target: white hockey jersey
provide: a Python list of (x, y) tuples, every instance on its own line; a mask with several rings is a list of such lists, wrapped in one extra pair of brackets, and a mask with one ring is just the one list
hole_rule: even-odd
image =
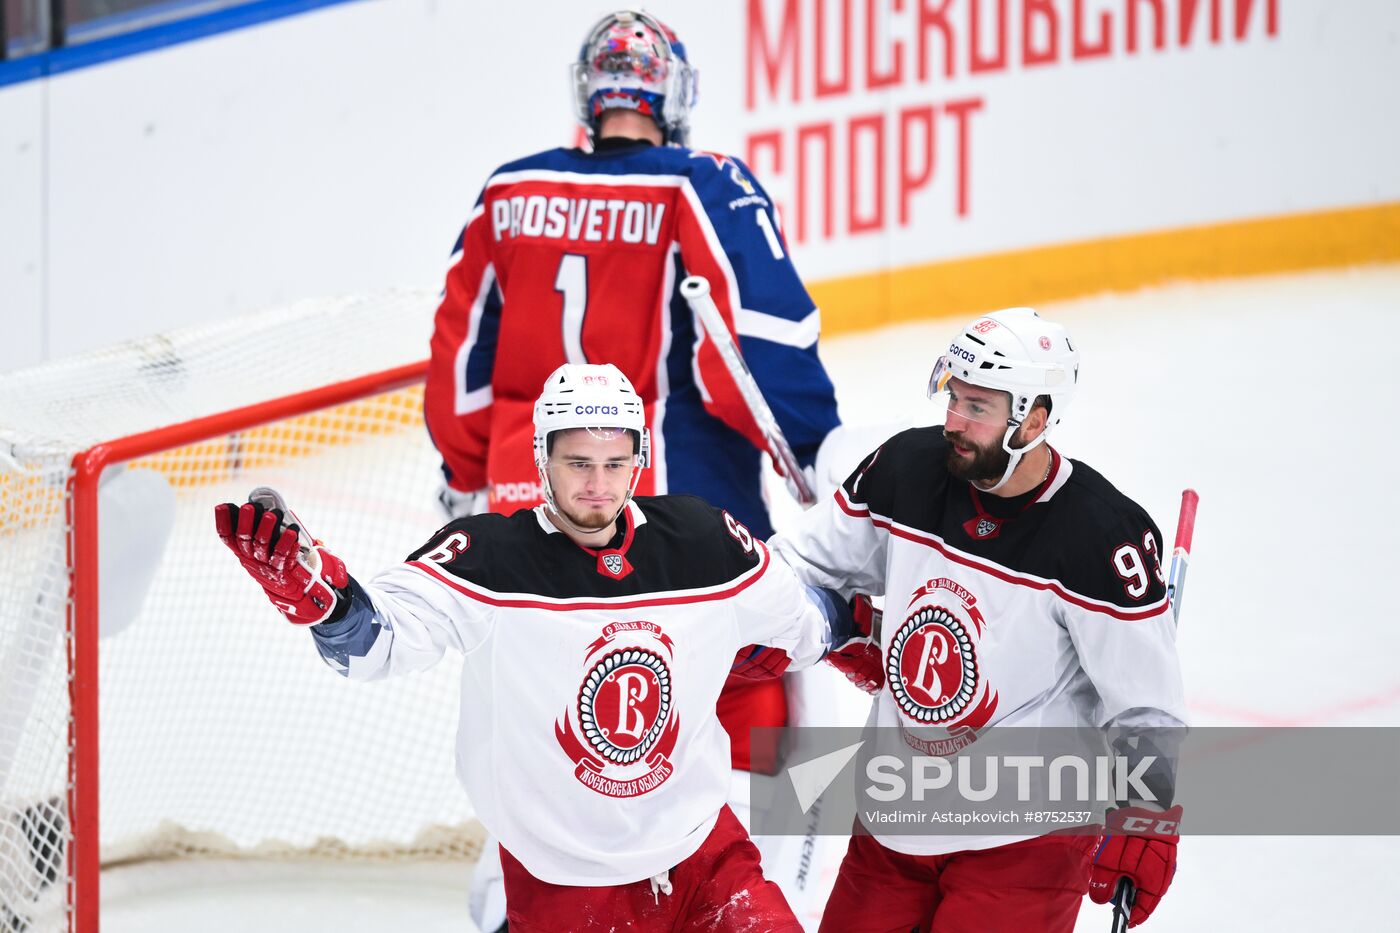
[[(1098, 727), (1128, 722), (1158, 727), (1185, 725), (1186, 711), (1171, 612), (1160, 562), (1162, 538), (1148, 515), (1092, 469), (1053, 452), (1049, 475), (1035, 490), (1014, 499), (987, 495), (948, 474), (942, 427), (903, 431), (866, 458), (831, 499), (804, 514), (791, 532), (774, 538), (770, 546), (809, 585), (885, 596), (881, 643), (887, 684), (872, 704), (869, 725), (893, 727), (915, 748), (929, 737), (928, 754), (946, 755), (989, 726)], [(882, 835), (875, 825), (867, 827), (883, 845), (906, 854), (927, 855), (1002, 845), (1027, 836)]]
[(424, 670), (451, 648), (464, 654), (457, 746), (457, 772), (483, 824), (535, 878), (563, 885), (613, 885), (635, 882), (668, 870), (699, 849), (724, 805), (730, 779), (730, 741), (715, 715), (715, 704), (738, 649), (752, 643), (782, 648), (799, 668), (819, 661), (826, 649), (828, 623), (791, 571), (731, 517), (690, 496), (642, 497), (627, 505), (617, 537), (605, 549), (584, 549), (553, 527), (540, 507), (510, 515), (477, 515), (448, 524), (405, 562), (353, 587), (350, 612), (341, 620), (312, 627), (326, 662), (353, 680)]

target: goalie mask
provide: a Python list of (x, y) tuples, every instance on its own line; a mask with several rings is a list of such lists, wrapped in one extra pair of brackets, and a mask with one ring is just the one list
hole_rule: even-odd
[[(1077, 385), (1079, 356), (1065, 327), (1041, 318), (1032, 308), (1009, 308), (981, 316), (961, 330), (935, 364), (927, 391), (931, 400), (948, 389), (949, 379), (956, 378), (971, 385), (1009, 393), (1010, 414), (1006, 421), (1001, 447), (1011, 457), (1002, 478), (986, 491), (996, 491), (1010, 479), (1023, 455), (1043, 442), (1062, 417)], [(1011, 447), (1012, 438), (1030, 412), (1037, 398), (1046, 395), (1051, 402), (1045, 429), (1035, 440), (1020, 448)], [(958, 412), (963, 417), (978, 421), (977, 416)]]
[(594, 139), (603, 114), (610, 109), (627, 109), (649, 116), (657, 123), (667, 144), (686, 145), (689, 128), (689, 114), (696, 97), (696, 71), (688, 64), (684, 47), (670, 29), (650, 14), (641, 11), (625, 10), (607, 15), (591, 28), (572, 67), (576, 117)]
[(643, 403), (624, 374), (613, 364), (565, 364), (556, 369), (548, 378), (534, 408), (534, 457), (547, 507), (558, 516), (563, 516), (556, 502), (549, 474), (550, 436), (556, 432), (577, 429), (599, 432), (625, 431), (634, 437), (634, 454), (632, 475), (626, 497), (618, 510), (619, 514), (633, 495), (643, 469), (650, 464), (650, 435), (646, 424)]

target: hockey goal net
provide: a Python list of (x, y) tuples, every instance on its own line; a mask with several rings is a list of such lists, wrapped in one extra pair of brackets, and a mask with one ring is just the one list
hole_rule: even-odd
[(217, 502), (243, 501), (253, 486), (272, 485), (355, 572), (367, 575), (402, 558), (442, 523), (434, 504), (438, 463), (421, 422), (421, 397), (434, 296), (401, 293), (364, 298), (310, 302), (238, 320), (151, 338), (0, 377), (0, 930), (97, 929), (101, 868), (140, 860), (472, 858), (481, 834), (452, 770), (459, 662), (450, 656), (427, 674), (371, 684), (348, 683), (322, 664), (307, 633), (284, 623), (216, 538), (211, 510)]

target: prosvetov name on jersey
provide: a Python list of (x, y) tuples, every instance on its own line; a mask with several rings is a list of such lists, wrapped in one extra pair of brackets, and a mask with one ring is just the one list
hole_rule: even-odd
[(666, 204), (626, 199), (602, 199), (536, 195), (518, 195), (491, 201), (492, 230), (495, 241), (523, 236), (589, 242), (615, 242), (656, 245), (659, 240)]

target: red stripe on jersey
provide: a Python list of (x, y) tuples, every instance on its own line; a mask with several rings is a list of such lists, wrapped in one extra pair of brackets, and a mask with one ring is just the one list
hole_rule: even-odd
[(471, 589), (442, 572), (434, 565), (421, 561), (406, 561), (406, 566), (424, 573), (433, 579), (475, 600), (494, 606), (508, 608), (530, 608), (551, 611), (571, 611), (593, 609), (623, 609), (699, 603), (725, 599), (738, 594), (760, 579), (770, 565), (767, 547), (760, 542), (754, 541), (760, 556), (759, 565), (738, 579), (734, 585), (718, 591), (671, 596), (605, 598), (589, 601), (565, 600), (551, 601), (523, 599), (507, 599), (489, 596)]
[(1158, 603), (1140, 610), (1125, 611), (1112, 606), (1091, 601), (1072, 592), (1057, 581), (1017, 575), (995, 564), (982, 562), (954, 550), (936, 535), (907, 528), (869, 510), (853, 506), (846, 501), (843, 490), (837, 489), (836, 502), (846, 514), (856, 518), (868, 518), (872, 524), (906, 540), (932, 548), (951, 561), (986, 573), (1008, 583), (1051, 592), (1070, 603), (1084, 609), (1104, 614), (1123, 621), (1142, 621), (1166, 614), (1170, 609), (1170, 603), (1164, 598)]
[[(689, 274), (703, 276), (710, 283), (710, 294), (735, 344), (739, 345), (735, 316), (739, 308), (739, 284), (707, 213), (692, 188), (687, 183), (678, 201), (677, 236)], [(766, 438), (717, 349), (697, 318), (697, 330), (703, 337), (695, 357), (697, 373), (708, 396), (704, 407), (742, 435), (759, 450), (767, 449)]]

